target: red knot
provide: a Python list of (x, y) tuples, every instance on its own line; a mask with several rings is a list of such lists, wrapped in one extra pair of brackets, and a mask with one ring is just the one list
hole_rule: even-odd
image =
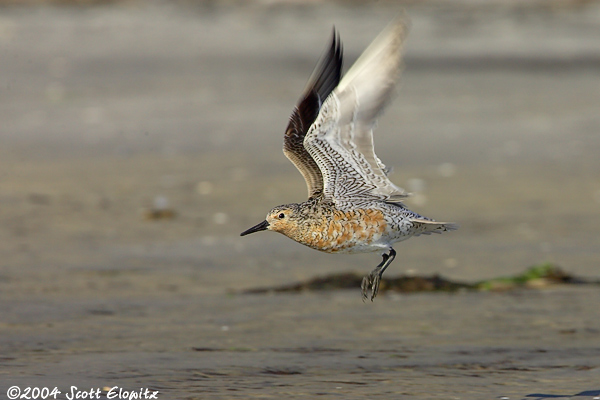
[(401, 201), (409, 195), (387, 178), (388, 170), (374, 152), (373, 131), (377, 118), (391, 98), (400, 75), (402, 50), (408, 27), (401, 18), (390, 24), (371, 44), (342, 78), (342, 46), (335, 28), (331, 44), (316, 66), (300, 100), (294, 109), (284, 136), (283, 152), (305, 178), (309, 197), (305, 202), (281, 205), (274, 208), (267, 214), (266, 220), (243, 232), (241, 236), (264, 230), (279, 232), (296, 241), (314, 249), (330, 253), (348, 253), (379, 252), (383, 259), (363, 280), (361, 287), (363, 299), (367, 299), (369, 287), (371, 302), (377, 295), (382, 275), (397, 255), (392, 244), (416, 236), (458, 229), (455, 223), (438, 222), (408, 210)]

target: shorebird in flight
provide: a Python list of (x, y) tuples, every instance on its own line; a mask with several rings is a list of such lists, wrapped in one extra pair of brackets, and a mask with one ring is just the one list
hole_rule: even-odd
[(334, 29), (331, 45), (318, 63), (299, 102), (293, 111), (284, 136), (283, 152), (304, 176), (307, 185), (309, 198), (305, 202), (280, 205), (268, 212), (266, 220), (243, 232), (241, 236), (264, 230), (279, 232), (302, 244), (327, 253), (350, 253), (379, 252), (383, 259), (362, 281), (361, 290), (364, 299), (374, 299), (378, 293), (381, 277), (396, 256), (393, 244), (418, 235), (443, 232), (459, 228), (455, 223), (437, 222), (407, 209), (401, 201), (409, 195), (387, 178), (387, 169), (374, 152), (373, 133), (377, 118), (391, 98), (400, 74), (403, 42), (407, 32), (406, 23), (398, 19), (385, 28), (341, 79), (342, 59), (342, 46), (338, 35)]

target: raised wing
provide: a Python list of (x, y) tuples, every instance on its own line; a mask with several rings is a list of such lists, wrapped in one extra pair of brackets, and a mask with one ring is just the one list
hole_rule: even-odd
[(340, 81), (342, 64), (342, 47), (338, 35), (334, 29), (331, 46), (321, 58), (311, 76), (301, 99), (294, 109), (284, 136), (284, 144), (283, 151), (287, 158), (292, 162), (305, 178), (309, 197), (322, 192), (323, 188), (323, 177), (317, 164), (304, 147), (305, 136), (310, 127), (317, 117), (323, 103)]
[(306, 136), (304, 145), (321, 170), (324, 180), (324, 196), (342, 206), (347, 202), (352, 203), (361, 198), (375, 198), (391, 202), (397, 202), (408, 195), (405, 191), (392, 183), (387, 177), (385, 166), (375, 154), (373, 144), (373, 130), (378, 116), (391, 98), (400, 74), (402, 45), (407, 32), (407, 26), (401, 19), (390, 24), (373, 42), (358, 59), (323, 105), (319, 115)]

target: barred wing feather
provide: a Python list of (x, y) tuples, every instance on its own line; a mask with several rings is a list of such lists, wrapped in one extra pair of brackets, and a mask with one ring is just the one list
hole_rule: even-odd
[(283, 150), (286, 157), (292, 162), (305, 178), (309, 197), (322, 192), (323, 188), (323, 178), (319, 167), (304, 146), (305, 135), (317, 117), (323, 103), (340, 81), (342, 64), (342, 49), (339, 37), (334, 29), (331, 45), (318, 63), (309, 81), (302, 97), (298, 104), (294, 109), (284, 136), (284, 145)]
[(304, 146), (317, 164), (323, 175), (325, 197), (341, 205), (352, 202), (360, 198), (375, 198), (391, 202), (397, 202), (407, 196), (406, 192), (391, 182), (387, 177), (385, 166), (374, 153), (373, 132), (376, 120), (391, 98), (400, 74), (402, 45), (408, 27), (399, 19), (388, 26), (365, 51), (354, 64), (322, 106), (318, 116), (310, 128), (304, 140)]

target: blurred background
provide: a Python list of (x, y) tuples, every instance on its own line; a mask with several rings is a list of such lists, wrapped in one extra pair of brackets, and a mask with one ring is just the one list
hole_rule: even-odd
[[(579, 0), (517, 1), (276, 1), (140, 1), (5, 0), (0, 2), (0, 283), (6, 336), (16, 351), (46, 347), (29, 334), (30, 324), (67, 322), (74, 315), (110, 316), (122, 310), (130, 317), (151, 302), (177, 298), (201, 304), (206, 295), (224, 299), (227, 290), (288, 283), (322, 274), (350, 271), (366, 274), (380, 261), (376, 254), (332, 256), (309, 249), (270, 231), (241, 238), (238, 233), (261, 221), (273, 205), (304, 201), (307, 192), (302, 177), (282, 154), (282, 134), (292, 110), (335, 25), (344, 44), (346, 70), (393, 16), (404, 10), (413, 24), (406, 46), (405, 67), (398, 96), (380, 120), (374, 139), (378, 156), (394, 170), (391, 180), (415, 194), (405, 202), (411, 209), (438, 220), (459, 222), (461, 229), (444, 235), (414, 238), (395, 247), (399, 255), (387, 274), (432, 274), (470, 281), (518, 273), (531, 265), (550, 261), (579, 276), (598, 277), (600, 205), (600, 2)], [(78, 334), (67, 324), (56, 343)]]
[[(168, 281), (180, 279), (179, 267), (209, 283), (203, 290), (238, 288), (251, 282), (282, 283), (322, 273), (350, 270), (366, 272), (379, 261), (374, 255), (336, 256), (318, 253), (270, 232), (240, 238), (238, 233), (261, 220), (272, 206), (306, 199), (304, 180), (282, 153), (282, 134), (292, 110), (335, 25), (343, 39), (347, 68), (393, 16), (404, 9), (412, 21), (400, 94), (381, 119), (374, 140), (379, 157), (395, 169), (391, 180), (415, 194), (406, 205), (432, 218), (460, 222), (462, 230), (442, 236), (418, 238), (398, 245), (401, 256), (391, 272), (412, 271), (473, 280), (517, 272), (530, 265), (550, 260), (577, 274), (597, 276), (600, 247), (597, 231), (600, 214), (600, 3), (587, 1), (332, 2), (312, 1), (166, 1), (10, 2), (0, 10), (1, 95), (0, 104), (1, 169), (0, 200), (2, 271), (9, 278), (34, 275), (52, 278), (31, 289), (72, 277), (69, 270), (153, 268)], [(174, 213), (152, 215), (152, 209), (168, 209)]]

